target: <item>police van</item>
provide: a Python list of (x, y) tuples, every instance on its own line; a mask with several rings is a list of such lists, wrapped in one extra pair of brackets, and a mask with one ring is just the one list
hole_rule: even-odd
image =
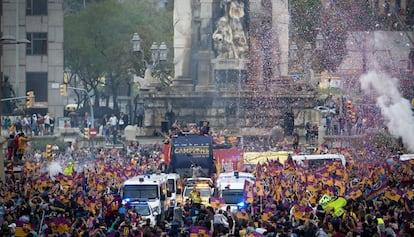
[(220, 173), (218, 177), (216, 182), (216, 186), (217, 196), (223, 200), (226, 204), (221, 208), (226, 211), (227, 206), (230, 206), (230, 211), (234, 213), (238, 210), (246, 207), (246, 203), (244, 197), (244, 190), (245, 182), (247, 181), (251, 183), (254, 183), (256, 179), (252, 173), (235, 171), (231, 172)]
[(143, 221), (145, 221), (148, 219), (150, 220), (150, 224), (151, 226), (155, 226), (157, 223), (157, 218), (158, 214), (157, 212), (153, 212), (153, 210), (150, 206), (148, 200), (145, 198), (141, 198), (135, 201), (134, 201), (132, 206), (136, 213), (140, 216)]
[(166, 203), (166, 198), (167, 182), (165, 174), (151, 174), (147, 175), (142, 175), (136, 176), (127, 180), (123, 183), (121, 196), (123, 204), (127, 204), (135, 208), (137, 206), (142, 207), (144, 199), (151, 211), (153, 216), (155, 217), (156, 221), (164, 221), (166, 211), (168, 207)]

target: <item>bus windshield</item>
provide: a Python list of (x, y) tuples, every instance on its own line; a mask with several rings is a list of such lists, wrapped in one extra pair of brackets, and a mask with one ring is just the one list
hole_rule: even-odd
[(158, 186), (156, 185), (125, 185), (123, 188), (123, 198), (135, 198), (133, 199), (139, 198), (143, 198), (152, 199), (159, 198)]

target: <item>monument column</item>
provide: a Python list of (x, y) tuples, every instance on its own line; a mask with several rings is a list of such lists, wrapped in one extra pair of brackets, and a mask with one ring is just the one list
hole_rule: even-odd
[(175, 0), (174, 5), (174, 14), (173, 18), (174, 24), (174, 51), (175, 77), (172, 84), (172, 87), (185, 87), (192, 86), (192, 81), (190, 72), (190, 68), (192, 33), (192, 17), (191, 0)]
[(200, 24), (200, 40), (201, 44), (196, 56), (197, 65), (196, 66), (196, 74), (198, 81), (196, 88), (197, 91), (215, 90), (212, 71), (211, 61), (214, 57), (214, 53), (212, 49), (212, 38), (214, 22), (213, 21), (213, 4), (214, 0), (200, 0), (200, 12), (199, 16)]
[(288, 72), (289, 48), (288, 49), (289, 43), (289, 25), (290, 19), (288, 6), (289, 2), (288, 0), (273, 0), (272, 3), (273, 6), (279, 6), (272, 8), (272, 17), (274, 32), (278, 33), (274, 36), (274, 40), (278, 42), (278, 52), (274, 52), (274, 56), (279, 58), (279, 71), (280, 75), (273, 75), (277, 77), (283, 76), (287, 76)]

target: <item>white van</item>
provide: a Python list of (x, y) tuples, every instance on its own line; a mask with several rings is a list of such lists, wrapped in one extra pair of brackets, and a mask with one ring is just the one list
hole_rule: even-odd
[(346, 160), (344, 156), (340, 154), (322, 154), (318, 155), (293, 155), (292, 158), (297, 164), (303, 164), (305, 160), (307, 161), (310, 166), (313, 163), (318, 163), (322, 161), (340, 161), (345, 168), (346, 164)]

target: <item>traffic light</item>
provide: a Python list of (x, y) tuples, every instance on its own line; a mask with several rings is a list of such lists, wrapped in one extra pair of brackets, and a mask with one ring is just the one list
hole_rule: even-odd
[(84, 128), (84, 137), (88, 139), (90, 138), (90, 129), (88, 128)]
[(356, 107), (354, 107), (352, 102), (353, 101), (350, 100), (346, 101), (347, 117), (347, 119), (353, 123), (356, 123), (357, 121), (357, 111)]
[(346, 114), (348, 118), (350, 117), (352, 110), (353, 107), (352, 102), (351, 100), (347, 100), (346, 103)]
[(67, 96), (67, 84), (61, 84), (60, 87), (60, 95), (65, 96)]
[(34, 104), (34, 93), (33, 91), (29, 91), (25, 94), (27, 95), (26, 100), (27, 98), (27, 107), (32, 107)]
[(46, 147), (46, 156), (48, 159), (52, 159), (53, 157), (52, 146), (51, 144), (47, 144)]

